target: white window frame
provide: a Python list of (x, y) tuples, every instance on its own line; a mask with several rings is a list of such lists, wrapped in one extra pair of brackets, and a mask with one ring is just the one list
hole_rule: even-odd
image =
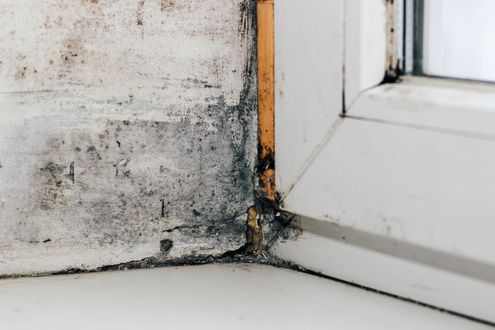
[(495, 149), (495, 84), (491, 84), (422, 77), (402, 77), (395, 83), (382, 84), (385, 72), (393, 68), (396, 59), (397, 23), (393, 1), (381, 0), (309, 0), (303, 3), (295, 0), (275, 1), (276, 153), (276, 183), (284, 209), (302, 216), (303, 235), (296, 241), (285, 241), (274, 247), (274, 253), (322, 273), (483, 320), (495, 323), (495, 220), (495, 154), (490, 151)]

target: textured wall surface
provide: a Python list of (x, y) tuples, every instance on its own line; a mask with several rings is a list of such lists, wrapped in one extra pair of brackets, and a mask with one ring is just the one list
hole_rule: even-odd
[(255, 16), (255, 0), (0, 0), (0, 166), (0, 275), (55, 271), (74, 267), (87, 269), (154, 256), (166, 259), (223, 254), (245, 244), (245, 213), (253, 201), (253, 179), (256, 155)]

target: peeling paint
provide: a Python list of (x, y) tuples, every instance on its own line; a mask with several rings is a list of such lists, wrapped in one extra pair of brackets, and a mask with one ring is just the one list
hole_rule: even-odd
[(249, 250), (252, 254), (257, 255), (261, 253), (262, 243), (263, 238), (262, 235), (262, 227), (260, 223), (260, 217), (257, 212), (256, 207), (252, 207), (248, 209), (247, 220), (247, 237), (249, 246)]

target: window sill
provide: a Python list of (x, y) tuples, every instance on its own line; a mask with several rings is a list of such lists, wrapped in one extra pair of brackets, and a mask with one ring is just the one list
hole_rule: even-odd
[(402, 78), (400, 83), (382, 85), (363, 92), (353, 101), (347, 113), (348, 117), (353, 118), (385, 122), (407, 126), (413, 128), (437, 131), (443, 133), (458, 135), (467, 135), (475, 138), (495, 140), (495, 84), (481, 83), (476, 82), (422, 77), (407, 77)]
[(0, 281), (2, 296), (0, 303), (0, 325), (6, 329), (60, 329), (69, 327), (74, 330), (81, 329), (144, 329), (161, 328), (184, 329), (305, 329), (385, 329), (486, 329), (484, 325), (431, 309), (333, 281), (293, 271), (266, 266), (248, 264), (214, 265), (169, 268), (21, 279)]

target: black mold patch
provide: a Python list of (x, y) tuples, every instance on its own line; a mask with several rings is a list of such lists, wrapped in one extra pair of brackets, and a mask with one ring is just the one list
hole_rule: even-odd
[[(190, 106), (179, 104), (162, 107), (142, 99), (139, 91), (129, 90), (129, 101), (93, 99), (69, 86), (67, 92), (32, 93), (19, 102), (32, 102), (46, 98), (65, 112), (55, 116), (48, 111), (9, 128), (11, 141), (25, 141), (26, 145), (36, 145), (36, 150), (28, 149), (18, 156), (34, 161), (21, 165), (30, 190), (22, 192), (18, 210), (9, 209), (11, 217), (20, 220), (15, 224), (9, 224), (8, 237), (13, 239), (12, 245), (19, 243), (42, 242), (50, 237), (51, 241), (42, 246), (57, 252), (92, 251), (103, 254), (111, 251), (134, 251), (137, 247), (150, 246), (155, 250), (150, 255), (166, 255), (167, 260), (207, 257), (238, 249), (246, 243), (246, 211), (254, 202), (254, 184), (257, 138), (256, 43), (255, 0), (246, 0), (241, 3), (239, 22), (239, 41), (247, 51), (242, 74), (243, 88), (237, 103), (227, 102), (224, 97), (209, 97), (202, 103)], [(77, 36), (71, 34), (67, 40), (67, 59), (63, 71), (65, 81), (87, 55), (86, 42), (77, 43)], [(208, 91), (222, 87), (197, 79), (184, 80), (195, 90), (201, 88)], [(178, 10), (177, 4), (186, 2), (164, 1), (166, 11)], [(40, 245), (29, 250), (31, 255), (36, 255)], [(166, 250), (161, 242), (174, 242)], [(220, 63), (213, 63), (222, 75)], [(153, 113), (152, 119), (139, 115)], [(125, 261), (125, 252), (118, 255)], [(55, 59), (56, 64), (66, 57)]]
[[(231, 223), (224, 227), (224, 221), (245, 213), (253, 198), (253, 169), (249, 167), (248, 157), (252, 157), (243, 124), (251, 119), (243, 117), (244, 108), (226, 106), (221, 98), (216, 104), (204, 107), (200, 106), (190, 112), (192, 119), (206, 115), (214, 123), (215, 131), (204, 121), (192, 122), (188, 117), (176, 122), (132, 120), (107, 120), (100, 132), (92, 132), (81, 128), (67, 136), (49, 139), (41, 160), (42, 166), (32, 178), (33, 195), (28, 214), (60, 221), (68, 229), (76, 229), (85, 237), (97, 237), (100, 245), (123, 244), (136, 245), (168, 228), (183, 224), (196, 228), (203, 228), (207, 223), (209, 230), (188, 230), (192, 242), (196, 238), (204, 240), (202, 235), (211, 236), (213, 246), (217, 236), (231, 237), (242, 240), (246, 228)], [(69, 218), (73, 219), (70, 224), (65, 221)], [(120, 141), (120, 148), (115, 141)]]
[(262, 208), (263, 211), (260, 215), (261, 219), (263, 240), (262, 238), (262, 249), (269, 252), (272, 246), (273, 246), (281, 241), (290, 240), (294, 240), (302, 234), (302, 230), (298, 225), (296, 221), (296, 216), (287, 212), (278, 211), (271, 208)]
[(136, 12), (136, 23), (139, 27), (140, 26), (144, 25), (143, 12), (144, 10), (145, 0), (139, 0)]
[(165, 255), (169, 253), (173, 246), (173, 241), (169, 240), (170, 239), (165, 239), (160, 241), (160, 253), (161, 255)]
[(238, 30), (240, 35), (243, 39), (248, 39), (255, 32), (257, 27), (256, 20), (256, 1), (250, 0), (244, 0), (239, 3), (240, 22)]

